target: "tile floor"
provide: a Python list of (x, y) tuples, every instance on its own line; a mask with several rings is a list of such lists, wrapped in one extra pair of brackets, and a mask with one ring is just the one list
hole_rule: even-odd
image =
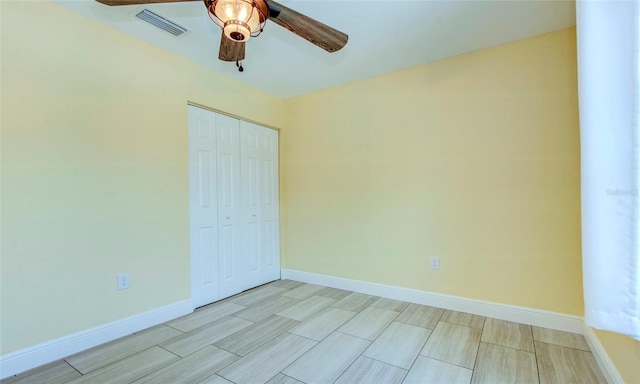
[(280, 280), (201, 308), (189, 315), (80, 353), (5, 380), (1, 383), (251, 383), (288, 384), (303, 383), (606, 383), (582, 335), (563, 332), (313, 285)]

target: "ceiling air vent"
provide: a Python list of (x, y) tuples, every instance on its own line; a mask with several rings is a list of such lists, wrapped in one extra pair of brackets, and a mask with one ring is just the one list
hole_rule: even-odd
[(140, 12), (136, 14), (136, 17), (149, 23), (175, 36), (179, 36), (187, 32), (187, 29), (157, 14), (147, 9), (145, 9)]

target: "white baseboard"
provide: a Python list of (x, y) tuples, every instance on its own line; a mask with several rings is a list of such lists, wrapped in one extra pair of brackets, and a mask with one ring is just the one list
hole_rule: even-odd
[(489, 317), (574, 333), (583, 333), (583, 321), (581, 317), (536, 309), (503, 304), (473, 299), (381, 284), (317, 274), (300, 271), (283, 269), (281, 278), (346, 290), (431, 306)]
[(624, 381), (617, 370), (592, 328), (583, 323), (583, 334), (587, 343), (605, 378), (609, 384), (624, 384)]
[(193, 311), (191, 300), (186, 300), (123, 319), (55, 339), (50, 341), (0, 356), (0, 380), (8, 377), (93, 347), (165, 322), (190, 313)]

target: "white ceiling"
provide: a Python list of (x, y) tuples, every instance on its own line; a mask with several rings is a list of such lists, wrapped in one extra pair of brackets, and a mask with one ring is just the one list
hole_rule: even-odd
[[(53, 0), (57, 3), (139, 38), (183, 56), (244, 83), (280, 98), (287, 98), (413, 66), (509, 42), (575, 25), (575, 1), (551, 0), (506, 0), (500, 1), (458, 0), (436, 1), (421, 0), (351, 1), (281, 0), (280, 3), (348, 34), (349, 40), (345, 48), (335, 53), (328, 53), (273, 23), (268, 22), (263, 33), (247, 42), (243, 73), (238, 72), (234, 63), (222, 62), (217, 59), (221, 31), (209, 18), (202, 1), (176, 3), (109, 7), (92, 0)], [(135, 17), (136, 13), (145, 7), (187, 28), (190, 31), (178, 38)]]

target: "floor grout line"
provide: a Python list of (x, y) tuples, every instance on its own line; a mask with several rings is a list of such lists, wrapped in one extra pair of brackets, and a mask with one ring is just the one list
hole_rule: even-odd
[(539, 384), (541, 380), (540, 375), (540, 367), (538, 363), (538, 354), (537, 349), (535, 343), (535, 339), (533, 329), (533, 327), (531, 327), (531, 336), (533, 341), (533, 345), (535, 362), (536, 370), (538, 381)]
[(82, 377), (84, 374), (77, 369), (65, 359), (62, 359), (62, 361), (63, 361), (69, 366), (81, 375), (80, 377)]

